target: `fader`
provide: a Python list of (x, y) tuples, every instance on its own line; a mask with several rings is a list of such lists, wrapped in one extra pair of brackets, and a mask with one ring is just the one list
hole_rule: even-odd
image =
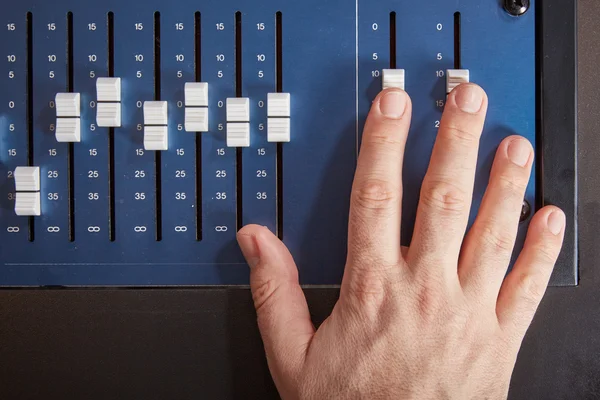
[[(0, 286), (247, 285), (249, 273), (235, 242), (236, 230), (248, 223), (265, 225), (285, 241), (296, 258), (303, 284), (340, 284), (344, 265), (349, 197), (363, 125), (372, 101), (382, 88), (397, 87), (407, 90), (413, 99), (414, 117), (408, 144), (404, 181), (403, 241), (409, 243), (420, 189), (447, 95), (459, 83), (471, 81), (482, 85), (489, 94), (490, 108), (481, 148), (473, 211), (477, 210), (486, 185), (493, 154), (503, 137), (517, 133), (535, 142), (539, 124), (536, 112), (536, 0), (519, 16), (510, 15), (499, 0), (420, 1), (388, 0), (277, 1), (201, 0), (164, 1), (23, 0), (6, 4), (0, 17), (0, 129), (1, 144)], [(524, 202), (534, 208), (539, 205), (539, 183), (534, 173)], [(524, 214), (518, 240), (522, 243), (530, 216)]]

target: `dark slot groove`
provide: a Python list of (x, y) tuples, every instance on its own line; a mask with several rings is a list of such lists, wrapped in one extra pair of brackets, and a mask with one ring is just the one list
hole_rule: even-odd
[[(242, 84), (242, 14), (239, 10), (235, 15), (235, 54), (236, 76), (236, 97), (243, 97)], [(242, 196), (243, 171), (242, 154), (242, 148), (236, 148), (236, 223), (238, 232), (242, 228), (243, 222), (243, 209), (242, 205), (243, 201)]]
[[(162, 241), (162, 159), (160, 151), (155, 151), (155, 208), (156, 230), (156, 241)], [(155, 100), (160, 102), (161, 96), (161, 53), (160, 30), (160, 13), (155, 11), (154, 18), (154, 84)]]
[(462, 69), (461, 52), (461, 13), (457, 11), (454, 15), (454, 69)]
[[(33, 114), (33, 24), (33, 17), (31, 12), (28, 12), (26, 17), (27, 33), (27, 147), (27, 160), (28, 166), (34, 166), (34, 161)], [(28, 219), (28, 240), (33, 243), (34, 240), (34, 217), (30, 216)]]
[[(195, 168), (196, 190), (195, 196), (196, 202), (195, 206), (196, 216), (196, 240), (201, 242), (203, 233), (202, 228), (202, 132), (196, 132), (195, 141)], [(196, 11), (195, 16), (195, 78), (196, 82), (201, 82), (202, 77), (201, 60), (202, 62), (201, 51), (201, 13)]]
[[(535, 36), (536, 55), (535, 59), (536, 81), (536, 131), (535, 136), (536, 154), (542, 155), (542, 157), (537, 157), (534, 166), (536, 173), (536, 194), (535, 205), (531, 205), (534, 213), (544, 206), (544, 178), (543, 167), (544, 163), (543, 152), (543, 134), (544, 130), (543, 105), (543, 63), (544, 59), (543, 38), (542, 29), (535, 29)], [(543, 27), (542, 11), (545, 7), (535, 7), (535, 18), (537, 27)]]
[[(108, 145), (109, 163), (108, 167), (109, 183), (109, 241), (115, 241), (115, 235), (116, 231), (115, 224), (115, 158), (114, 151), (115, 129), (111, 126), (109, 129), (109, 141)], [(114, 15), (112, 11), (107, 14), (108, 46), (108, 77), (114, 77), (114, 55), (115, 51), (114, 46)]]
[(396, 49), (397, 43), (396, 34), (397, 36), (396, 21), (396, 11), (390, 13), (390, 69), (397, 69), (397, 51)]
[[(69, 241), (73, 242), (75, 239), (75, 221), (74, 174), (74, 143), (70, 142), (68, 145), (68, 154), (67, 159), (68, 167), (67, 171), (68, 187), (68, 208), (69, 230)], [(68, 11), (67, 16), (67, 92), (74, 93), (74, 53), (73, 48), (74, 44), (73, 25), (73, 13)]]
[[(276, 154), (276, 234), (280, 240), (283, 240), (283, 143), (277, 143)], [(282, 51), (282, 12), (276, 12), (276, 91), (280, 93), (283, 92)]]

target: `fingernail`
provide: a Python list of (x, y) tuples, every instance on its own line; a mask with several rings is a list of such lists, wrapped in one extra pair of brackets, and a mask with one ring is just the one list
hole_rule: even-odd
[(238, 234), (237, 239), (239, 245), (246, 260), (250, 267), (250, 268), (254, 268), (258, 264), (260, 260), (260, 254), (259, 249), (257, 245), (255, 235)]
[(510, 161), (519, 166), (522, 167), (526, 166), (530, 158), (531, 154), (531, 148), (525, 140), (521, 139), (517, 139), (510, 142), (507, 151), (508, 157)]
[(401, 118), (404, 114), (406, 107), (406, 95), (404, 92), (396, 91), (390, 91), (383, 96), (380, 101), (380, 110), (385, 117), (392, 119), (397, 119)]
[(458, 86), (455, 90), (455, 100), (457, 105), (462, 111), (467, 113), (474, 114), (480, 111), (482, 107), (483, 103), (484, 95), (483, 89), (476, 85), (470, 84), (463, 84)]
[(563, 230), (565, 226), (566, 220), (565, 213), (558, 211), (553, 211), (549, 216), (547, 222), (548, 228), (552, 234), (558, 236)]

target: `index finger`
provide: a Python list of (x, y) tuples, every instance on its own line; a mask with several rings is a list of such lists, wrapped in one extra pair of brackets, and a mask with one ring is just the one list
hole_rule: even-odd
[(396, 265), (402, 258), (400, 247), (400, 230), (402, 187), (402, 168), (404, 152), (409, 129), (412, 108), (410, 99), (406, 92), (399, 89), (389, 89), (384, 91), (375, 99), (366, 123), (352, 191), (349, 230), (349, 243), (348, 262), (356, 269), (373, 268), (377, 265), (385, 266)]

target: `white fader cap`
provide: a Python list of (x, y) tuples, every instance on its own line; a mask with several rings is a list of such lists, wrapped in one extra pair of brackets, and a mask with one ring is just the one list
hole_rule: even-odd
[(58, 117), (80, 117), (81, 109), (81, 98), (80, 93), (57, 93), (55, 97), (56, 115)]
[(250, 147), (250, 123), (246, 122), (236, 122), (232, 123), (230, 121), (227, 125), (227, 147)]
[(227, 98), (226, 102), (226, 106), (227, 122), (250, 122), (250, 102), (249, 98)]
[(40, 191), (40, 168), (36, 166), (31, 167), (27, 166), (20, 166), (15, 169), (14, 173), (15, 185), (15, 189), (17, 192), (24, 191)]
[(97, 104), (97, 125), (100, 127), (121, 127), (121, 103), (117, 102), (101, 102)]
[(41, 197), (40, 192), (17, 192), (15, 199), (15, 211), (16, 215), (21, 216), (41, 216)]
[(185, 102), (185, 107), (208, 107), (209, 103), (208, 98), (208, 83), (204, 82), (189, 82), (185, 84), (184, 90)]
[(405, 91), (405, 69), (384, 69), (382, 72), (382, 89), (384, 90), (390, 88), (397, 88)]
[(96, 80), (97, 102), (121, 102), (121, 78), (107, 77), (101, 77)]
[(291, 97), (290, 93), (268, 93), (267, 98), (267, 117), (290, 117), (291, 113)]
[(447, 84), (446, 91), (449, 95), (455, 88), (461, 84), (470, 82), (470, 74), (469, 70), (465, 69), (448, 69), (447, 72)]
[(290, 118), (268, 118), (267, 129), (267, 138), (268, 142), (285, 143), (290, 142), (291, 136), (290, 134), (291, 128), (290, 129), (291, 123)]
[(185, 107), (185, 128), (186, 132), (208, 132), (209, 128), (208, 117), (209, 115), (207, 107)]

